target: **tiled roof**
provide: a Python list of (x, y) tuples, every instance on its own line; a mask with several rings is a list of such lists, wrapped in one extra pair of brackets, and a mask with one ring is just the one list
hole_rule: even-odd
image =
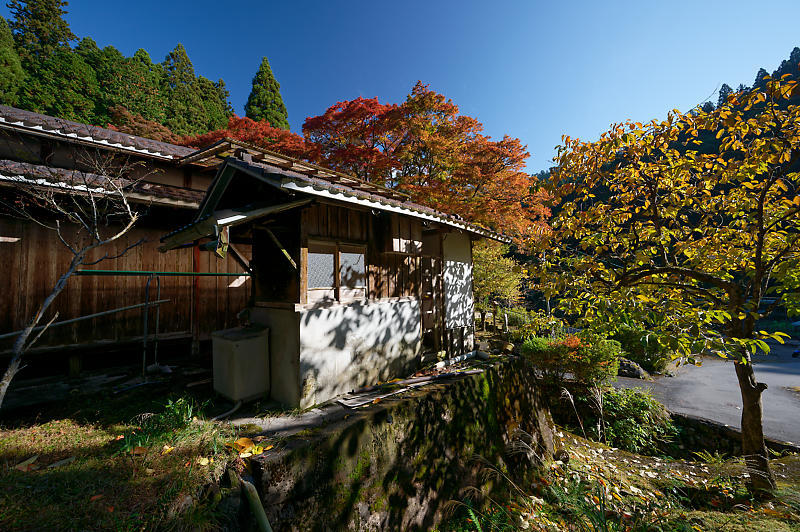
[(194, 153), (196, 149), (153, 140), (108, 129), (23, 110), (8, 106), (0, 105), (0, 129), (17, 129), (36, 134), (59, 137), (85, 143), (96, 144), (109, 148), (132, 152), (141, 155), (164, 159), (177, 159)]
[[(279, 167), (263, 162), (247, 162), (230, 157), (225, 164), (253, 175), (260, 175), (267, 179), (273, 178), (277, 175), (281, 177), (280, 187), (290, 191), (329, 198), (333, 200), (357, 204), (377, 209), (437, 222), (482, 236), (509, 243), (511, 239), (507, 236), (468, 222), (457, 216), (450, 215), (405, 199), (397, 199), (372, 190), (366, 190), (342, 183), (320, 178)], [(210, 188), (206, 198), (212, 193)]]
[[(166, 143), (85, 124), (0, 105), (0, 130), (18, 129), (29, 133), (62, 138), (66, 141), (99, 145), (164, 160), (170, 160), (179, 165), (191, 165), (209, 168), (220, 167), (225, 160), (240, 168), (247, 167), (252, 171), (280, 174), (292, 180), (286, 187), (313, 194), (323, 190), (336, 200), (372, 203), (377, 208), (433, 220), (478, 234), (504, 241), (511, 241), (506, 236), (466, 222), (459, 217), (440, 212), (411, 201), (406, 194), (304, 161), (299, 160), (233, 139), (223, 139), (209, 146), (197, 149)], [(144, 200), (190, 207), (200, 206), (205, 194), (198, 191), (140, 181), (129, 190)], [(73, 171), (10, 161), (0, 161), (0, 172), (8, 183), (8, 173), (53, 181), (54, 177), (60, 175), (67, 180)]]
[[(81, 190), (90, 187), (96, 187), (100, 192), (108, 183), (108, 178), (95, 174), (46, 166), (7, 160), (0, 160), (0, 184), (8, 185), (21, 184), (62, 189)], [(138, 202), (162, 204), (193, 209), (198, 207), (204, 196), (205, 192), (143, 181), (134, 181), (119, 179), (117, 184), (125, 189), (129, 199)]]
[[(410, 197), (406, 194), (304, 161), (299, 160), (234, 139), (225, 138), (199, 150), (181, 160), (181, 164), (193, 164), (219, 167), (221, 163), (225, 162), (238, 169), (258, 174), (281, 175), (291, 179), (295, 183), (283, 183), (284, 188), (293, 188), (297, 191), (318, 196), (322, 190), (332, 199), (349, 202), (359, 202), (381, 210), (389, 210), (410, 216), (424, 218), (505, 242), (510, 242), (510, 238), (477, 225), (466, 222), (458, 216), (447, 214), (411, 201)], [(209, 214), (204, 201), (199, 217)]]

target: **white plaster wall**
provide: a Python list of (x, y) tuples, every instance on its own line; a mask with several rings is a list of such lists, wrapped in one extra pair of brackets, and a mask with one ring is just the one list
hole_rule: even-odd
[(474, 306), (472, 285), (473, 273), (470, 238), (466, 233), (452, 232), (443, 235), (442, 249), (444, 264), (443, 270), (445, 299), (445, 325), (447, 329), (462, 327), (472, 327), (474, 319)]
[(416, 367), (421, 344), (421, 319), (419, 302), (415, 299), (356, 303), (300, 311), (300, 343), (301, 407), (306, 407), (346, 392), (393, 378), (405, 376)]
[(293, 310), (261, 307), (251, 307), (251, 322), (267, 326), (270, 330), (269, 338), (270, 364), (270, 397), (286, 406), (295, 407), (300, 404), (300, 387), (301, 383), (299, 361), (299, 353), (300, 347), (298, 313)]

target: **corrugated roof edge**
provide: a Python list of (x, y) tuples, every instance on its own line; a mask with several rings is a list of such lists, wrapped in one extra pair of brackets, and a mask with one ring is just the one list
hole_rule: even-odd
[[(366, 203), (371, 207), (380, 209), (382, 205), (388, 207), (382, 209), (397, 212), (401, 214), (427, 219), (505, 243), (509, 243), (513, 240), (508, 236), (482, 227), (459, 218), (410, 201), (402, 201), (377, 194), (352, 188), (344, 184), (336, 183), (262, 162), (248, 162), (233, 158), (229, 158), (226, 163), (240, 170), (254, 172), (267, 172), (285, 176), (290, 179), (302, 182), (314, 191), (318, 189), (325, 189), (330, 192), (333, 200), (349, 201), (334, 197), (340, 193), (343, 197), (351, 196)], [(314, 195), (314, 192), (294, 188), (295, 191)]]
[(86, 142), (100, 145), (107, 148), (119, 149), (136, 153), (140, 155), (172, 160), (178, 159), (194, 153), (195, 149), (133, 135), (109, 129), (24, 110), (0, 104), (0, 128), (9, 129), (19, 129), (35, 134), (53, 135), (69, 140)]
[[(78, 188), (94, 185), (101, 185), (106, 177), (91, 173), (7, 160), (0, 160), (0, 181), (16, 184), (24, 183), (30, 185), (65, 189)], [(203, 196), (202, 192), (194, 190), (144, 181), (133, 182), (122, 178), (121, 185), (128, 188), (128, 194), (131, 200), (141, 203), (152, 203), (192, 209), (197, 208)]]

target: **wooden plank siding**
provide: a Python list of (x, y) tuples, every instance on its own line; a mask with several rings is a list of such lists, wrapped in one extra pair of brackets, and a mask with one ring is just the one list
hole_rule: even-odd
[[(3, 262), (0, 277), (0, 333), (12, 332), (23, 328), (70, 262), (72, 255), (58, 240), (53, 231), (26, 221), (0, 217), (0, 236), (21, 238), (16, 243), (0, 242), (0, 258)], [(73, 276), (45, 315), (45, 321), (59, 311), (59, 321), (144, 302), (147, 276)], [(121, 252), (128, 243), (141, 239), (146, 241), (119, 258), (105, 260), (95, 265), (87, 265), (82, 269), (175, 271), (192, 272), (192, 248), (187, 248), (161, 253), (157, 250), (159, 239), (170, 228), (153, 226), (135, 227), (127, 237), (93, 253), (89, 260), (95, 260), (105, 253), (112, 256)], [(101, 340), (121, 341), (141, 337), (143, 324), (141, 310), (133, 310), (54, 328), (43, 336), (36, 346), (52, 346), (89, 343)], [(199, 279), (200, 291), (199, 309), (201, 338), (208, 336), (212, 331), (236, 325), (236, 313), (247, 306), (250, 287), (250, 280), (235, 288), (229, 286), (237, 277), (207, 277)], [(160, 333), (190, 332), (192, 277), (161, 277), (161, 298), (171, 300), (161, 306)], [(242, 273), (241, 266), (231, 257), (220, 259), (212, 253), (203, 251), (200, 255), (200, 272)], [(9, 350), (14, 338), (0, 340), (0, 353)], [(152, 281), (150, 299), (155, 301), (157, 285)], [(151, 311), (150, 332), (155, 327), (155, 315)], [(249, 256), (250, 246), (241, 245), (242, 252)]]
[[(342, 244), (366, 245), (368, 295), (369, 299), (376, 299), (406, 297), (419, 297), (421, 279), (420, 254), (397, 253), (389, 251), (393, 238), (399, 237), (405, 239), (416, 238), (421, 241), (422, 228), (420, 220), (404, 217), (400, 217), (401, 223), (397, 224), (397, 218), (384, 215), (376, 215), (366, 209), (358, 209), (321, 203), (307, 207), (302, 217), (303, 227), (303, 237), (306, 242), (304, 249), (307, 255), (307, 239), (320, 240), (328, 240)], [(301, 266), (302, 275), (307, 275), (306, 270)], [(304, 265), (308, 257), (304, 256), (302, 261)]]

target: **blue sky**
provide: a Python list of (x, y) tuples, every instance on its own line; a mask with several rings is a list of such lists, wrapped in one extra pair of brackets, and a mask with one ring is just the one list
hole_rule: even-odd
[[(672, 108), (686, 110), (712, 96), (722, 82), (752, 84), (759, 66), (772, 72), (799, 42), (800, 2), (773, 0), (769, 2), (641, 0), (635, 2), (501, 1), (301, 1), (286, 2), (148, 1), (72, 0), (67, 18), (76, 36), (92, 36), (100, 46), (113, 45), (129, 56), (142, 47), (158, 62), (179, 42), (185, 45), (199, 75), (226, 81), (235, 110), (241, 115), (261, 56), (267, 56), (282, 88), (292, 130), (299, 133), (304, 118), (322, 113), (331, 104), (348, 98), (377, 96), (382, 102), (401, 102), (417, 80), (422, 80), (457, 103), (463, 112), (479, 119), (493, 138), (507, 134), (521, 138), (532, 153), (527, 169), (537, 171), (548, 166), (563, 133), (590, 141), (616, 121), (662, 118)], [(4, 1), (0, 14), (9, 17)]]

